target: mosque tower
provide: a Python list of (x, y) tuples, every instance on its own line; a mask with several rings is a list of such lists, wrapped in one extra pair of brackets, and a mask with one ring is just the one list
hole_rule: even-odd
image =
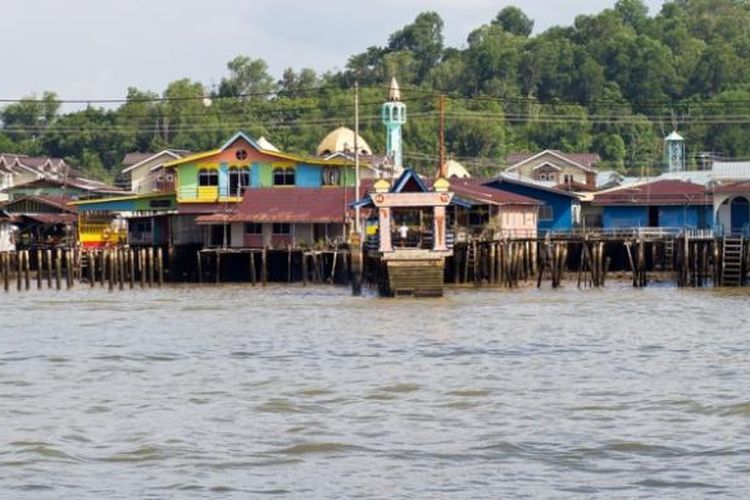
[(392, 76), (389, 89), (389, 100), (382, 105), (382, 120), (387, 130), (386, 153), (392, 160), (395, 175), (399, 175), (403, 169), (402, 127), (406, 122), (406, 106), (401, 100), (401, 94), (396, 78)]

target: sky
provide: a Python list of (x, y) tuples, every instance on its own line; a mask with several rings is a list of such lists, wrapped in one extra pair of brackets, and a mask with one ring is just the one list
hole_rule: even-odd
[[(160, 92), (173, 80), (188, 77), (210, 86), (217, 84), (226, 73), (226, 62), (241, 54), (265, 60), (277, 79), (284, 69), (310, 67), (318, 71), (342, 69), (349, 57), (373, 45), (385, 45), (390, 34), (413, 21), (417, 14), (426, 10), (435, 10), (444, 18), (446, 45), (462, 48), (471, 30), (490, 21), (505, 6), (516, 5), (535, 21), (535, 33), (555, 25), (570, 25), (577, 15), (595, 13), (614, 5), (615, 0), (405, 0), (209, 0), (3, 0), (1, 12), (4, 40), (0, 47), (0, 98), (18, 98), (53, 89), (63, 99), (93, 99), (124, 98), (129, 86)], [(645, 0), (653, 16), (660, 10), (663, 0)]]

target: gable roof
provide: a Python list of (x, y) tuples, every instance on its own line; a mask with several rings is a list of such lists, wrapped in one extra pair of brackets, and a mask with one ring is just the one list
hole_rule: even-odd
[(348, 161), (321, 158), (310, 156), (299, 155), (264, 149), (259, 146), (257, 142), (241, 131), (236, 133), (220, 147), (216, 149), (200, 153), (185, 156), (181, 158), (165, 163), (164, 167), (178, 166), (187, 163), (207, 158), (221, 153), (230, 147), (239, 140), (244, 140), (260, 153), (277, 158), (311, 164), (326, 165), (334, 165), (338, 166), (349, 165)]
[(122, 173), (126, 173), (131, 171), (149, 162), (162, 156), (166, 156), (172, 158), (173, 160), (181, 158), (187, 154), (187, 152), (171, 150), (172, 149), (166, 149), (154, 154), (148, 153), (151, 156), (147, 156), (139, 161), (128, 166), (122, 170)]
[(523, 165), (539, 158), (545, 155), (551, 155), (559, 159), (589, 172), (598, 172), (593, 166), (600, 161), (599, 155), (592, 153), (564, 153), (558, 150), (552, 150), (548, 149), (535, 154), (531, 153), (512, 153), (507, 156), (506, 161), (510, 165), (505, 171), (514, 170)]
[(526, 177), (522, 178), (517, 175), (511, 175), (506, 173), (502, 173), (484, 184), (488, 185), (494, 183), (500, 183), (498, 184), (507, 183), (539, 190), (578, 200), (580, 198), (575, 194), (552, 187)]
[(419, 175), (413, 169), (409, 168), (404, 170), (404, 171), (401, 175), (393, 185), (390, 191), (392, 193), (400, 193), (406, 187), (410, 180), (414, 181), (422, 192), (428, 192), (429, 188)]
[(632, 205), (712, 205), (712, 194), (706, 191), (705, 186), (681, 180), (659, 180), (650, 182), (613, 189), (595, 195), (593, 201), (594, 205), (609, 205), (613, 206)]
[(3, 205), (3, 211), (25, 201), (32, 201), (46, 205), (61, 211), (61, 212), (76, 213), (78, 209), (69, 205), (69, 198), (37, 195), (32, 195), (30, 196), (24, 196), (8, 202)]

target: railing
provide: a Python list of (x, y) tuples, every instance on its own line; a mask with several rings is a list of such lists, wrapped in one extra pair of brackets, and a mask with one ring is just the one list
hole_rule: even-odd
[(683, 236), (686, 235), (691, 238), (712, 238), (717, 234), (714, 228), (704, 228), (666, 227), (633, 227), (629, 228), (613, 228), (609, 229), (597, 228), (577, 228), (566, 231), (548, 231), (539, 235), (540, 237), (559, 238), (579, 238), (590, 237), (614, 239), (654, 239)]
[[(398, 232), (394, 232), (391, 236), (392, 246), (394, 249), (401, 248), (412, 248), (432, 250), (434, 246), (433, 234), (432, 231), (423, 231), (419, 233), (410, 232), (409, 236), (404, 241), (402, 246), (400, 236)], [(380, 234), (368, 235), (363, 244), (364, 250), (368, 252), (377, 252), (380, 248)], [(446, 247), (453, 250), (456, 240), (455, 233), (451, 229), (446, 232)]]

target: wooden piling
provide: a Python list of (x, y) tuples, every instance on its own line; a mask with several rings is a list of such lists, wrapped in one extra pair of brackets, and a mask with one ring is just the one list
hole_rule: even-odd
[(7, 251), (1, 254), (2, 262), (2, 267), (3, 275), (4, 289), (7, 293), (9, 291), (10, 269), (10, 255)]
[(36, 254), (36, 265), (37, 265), (36, 269), (37, 289), (42, 289), (43, 277), (43, 253), (41, 249), (37, 249)]
[(157, 271), (158, 286), (162, 287), (164, 283), (164, 256), (162, 247), (158, 247), (156, 250), (155, 262), (157, 267), (156, 271)]
[(267, 283), (267, 274), (268, 276), (267, 267), (267, 247), (264, 246), (262, 250), (261, 257), (261, 278), (262, 286), (266, 287)]
[(135, 265), (135, 251), (131, 248), (127, 250), (128, 257), (129, 279), (129, 287), (132, 291), (135, 285), (136, 270)]
[(55, 282), (56, 290), (61, 290), (62, 272), (62, 253), (61, 249), (57, 249), (55, 257)]
[(302, 261), (301, 265), (302, 269), (302, 282), (303, 286), (307, 286), (308, 276), (308, 264), (307, 262), (308, 258), (308, 254), (303, 251), (302, 254)]
[(23, 257), (24, 263), (23, 261), (24, 272), (25, 290), (30, 290), (30, 251), (26, 249), (23, 253)]
[(257, 279), (256, 272), (256, 258), (255, 260), (256, 252), (252, 249), (249, 254), (250, 275), (252, 286), (256, 286)]
[(155, 275), (154, 270), (154, 251), (153, 247), (149, 247), (147, 251), (148, 263), (148, 281), (149, 287), (153, 287)]
[(47, 285), (48, 289), (52, 288), (53, 264), (52, 259), (53, 261), (53, 254), (51, 249), (47, 249), (45, 253), (46, 254), (47, 270)]

